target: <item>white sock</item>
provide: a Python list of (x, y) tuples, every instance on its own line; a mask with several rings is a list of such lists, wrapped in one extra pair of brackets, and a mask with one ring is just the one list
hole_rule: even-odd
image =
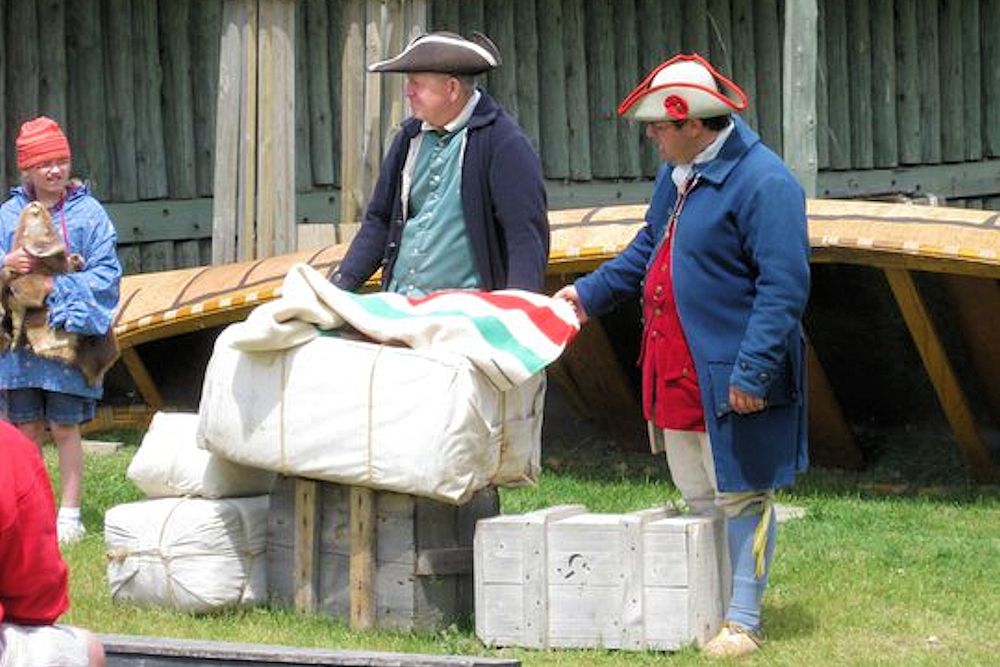
[(79, 522), (81, 513), (80, 511), (80, 507), (68, 507), (64, 506), (59, 508), (58, 513), (58, 520), (63, 521)]

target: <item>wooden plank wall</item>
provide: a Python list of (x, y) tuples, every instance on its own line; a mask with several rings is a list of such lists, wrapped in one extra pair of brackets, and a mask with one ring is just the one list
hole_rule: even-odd
[[(118, 216), (122, 259), (130, 273), (209, 262), (222, 0), (80, 0), (72, 5), (54, 0), (0, 0), (0, 186), (18, 181), (13, 141), (21, 121), (43, 112), (66, 126), (74, 148), (74, 166)], [(618, 120), (614, 109), (620, 99), (655, 65), (679, 50), (700, 52), (747, 90), (752, 102), (744, 117), (772, 148), (781, 151), (783, 0), (420, 0), (430, 29), (487, 32), (499, 45), (505, 65), (485, 78), (485, 86), (518, 118), (541, 155), (554, 207), (642, 199), (659, 162), (639, 126)], [(818, 0), (817, 142), (818, 196), (869, 196), (899, 189), (916, 196), (940, 195), (968, 206), (995, 208), (1000, 196), (1000, 42), (1000, 0)], [(345, 13), (361, 5), (369, 15), (398, 12), (398, 0), (299, 0), (296, 4), (296, 222), (338, 222), (340, 212), (342, 110), (343, 54), (349, 33)], [(398, 119), (403, 109), (398, 91), (391, 90), (377, 101), (387, 118)], [(392, 49), (403, 42), (403, 34), (374, 35)], [(378, 137), (382, 148), (392, 133), (389, 120)], [(40, 37), (43, 27), (47, 35), (65, 33), (65, 40)]]

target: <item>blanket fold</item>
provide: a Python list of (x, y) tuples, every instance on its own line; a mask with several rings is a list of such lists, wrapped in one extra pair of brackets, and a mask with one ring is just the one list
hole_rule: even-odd
[(415, 300), (393, 293), (356, 294), (339, 289), (327, 281), (323, 275), (306, 264), (300, 263), (291, 267), (283, 282), (280, 298), (257, 307), (244, 322), (232, 326), (230, 344), (240, 351), (253, 352), (285, 350), (309, 342), (325, 331), (331, 331), (348, 325), (376, 342), (402, 344), (415, 349), (447, 351), (464, 356), (500, 390), (506, 390), (522, 383), (556, 360), (579, 331), (580, 325), (570, 306), (561, 300), (522, 290), (504, 290), (489, 292), (462, 290), (441, 291)]

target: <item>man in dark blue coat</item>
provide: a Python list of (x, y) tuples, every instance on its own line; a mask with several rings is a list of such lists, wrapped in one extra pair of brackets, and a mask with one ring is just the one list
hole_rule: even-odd
[(627, 297), (642, 296), (644, 314), (641, 359), (644, 415), (649, 421), (654, 451), (665, 450), (672, 478), (693, 511), (725, 516), (732, 577), (732, 592), (721, 633), (703, 647), (705, 654), (734, 658), (755, 651), (762, 641), (761, 604), (776, 538), (773, 504), (773, 489), (790, 484), (807, 463), (804, 349), (800, 323), (809, 292), (808, 244), (804, 192), (784, 164), (735, 113), (747, 108), (745, 93), (698, 55), (679, 55), (658, 66), (619, 106), (619, 114), (646, 123), (646, 134), (656, 145), (664, 161), (658, 173), (645, 225), (621, 255), (556, 294), (572, 303), (582, 321), (605, 312)]
[(330, 279), (337, 287), (356, 290), (381, 267), (382, 289), (415, 297), (446, 288), (491, 290), (509, 288), (542, 291), (549, 246), (546, 198), (540, 162), (524, 132), (504, 109), (475, 83), (474, 77), (501, 64), (497, 46), (477, 32), (470, 41), (452, 33), (436, 32), (417, 37), (397, 57), (371, 65), (369, 71), (406, 73), (405, 94), (413, 114), (402, 125), (384, 159), (380, 175), (360, 229), (344, 259)]

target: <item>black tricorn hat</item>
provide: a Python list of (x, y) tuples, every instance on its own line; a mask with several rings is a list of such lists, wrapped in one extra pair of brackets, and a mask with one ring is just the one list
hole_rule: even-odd
[(473, 32), (470, 40), (454, 33), (439, 31), (421, 35), (413, 39), (400, 54), (390, 59), (374, 63), (368, 66), (370, 72), (435, 72), (451, 74), (474, 75), (493, 69), (502, 63), (499, 51), (494, 43), (482, 33)]

